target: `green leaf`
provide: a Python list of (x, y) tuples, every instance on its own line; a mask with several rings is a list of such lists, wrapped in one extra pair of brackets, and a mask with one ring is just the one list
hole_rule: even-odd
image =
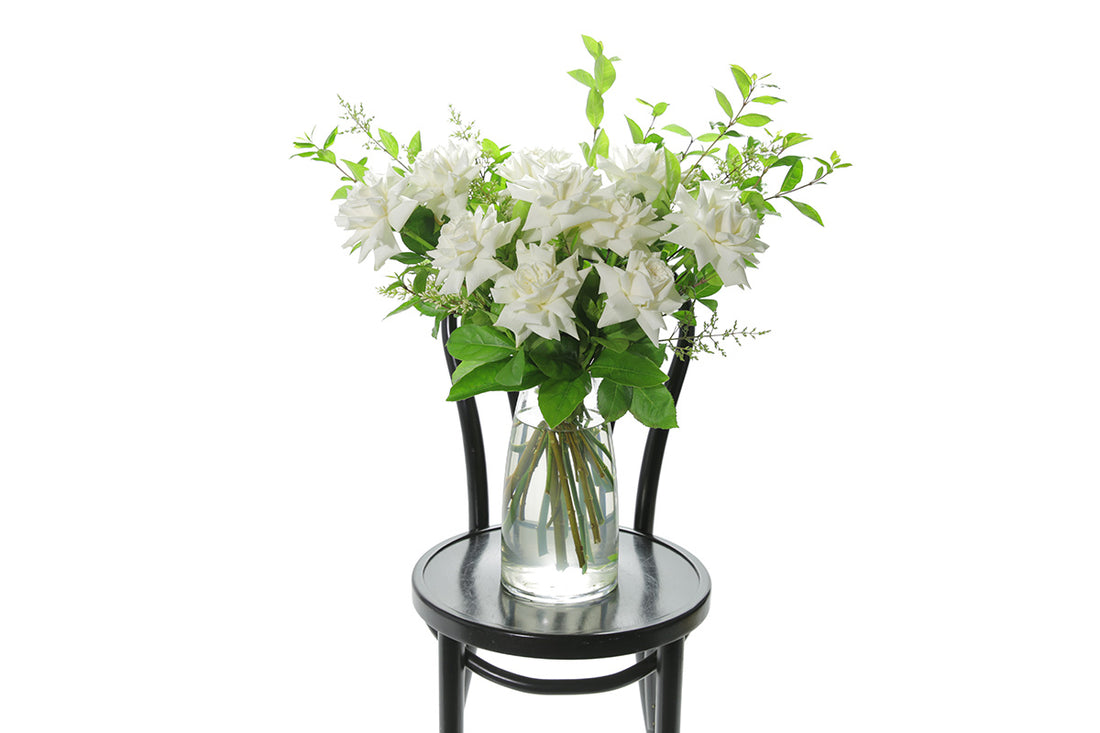
[(481, 143), (482, 151), (495, 161), (499, 161), (502, 159), (503, 153), (497, 144), (488, 138), (482, 138)]
[(334, 128), (327, 138), (325, 143), (323, 147), (327, 149), (334, 143), (336, 138), (338, 134), (338, 128)]
[(764, 115), (750, 113), (740, 116), (736, 121), (736, 123), (746, 126), (753, 127), (763, 127), (772, 121), (772, 119)]
[(351, 187), (350, 185), (346, 185), (339, 188), (332, 196), (330, 200), (339, 200), (346, 199)]
[(789, 133), (784, 136), (784, 143), (787, 148), (791, 147), (800, 143), (808, 141), (812, 139), (811, 137), (800, 133)]
[(401, 231), (402, 239), (409, 249), (419, 254), (425, 254), (436, 246), (438, 239), (438, 235), (435, 229), (435, 221), (434, 214), (427, 208), (423, 206), (418, 206), (409, 217)]
[(569, 380), (578, 377), (583, 371), (578, 360), (576, 340), (568, 343), (564, 340), (558, 341), (530, 335), (525, 343), (525, 349), (529, 357), (543, 374), (552, 380)]
[(381, 128), (378, 128), (378, 132), (383, 146), (387, 153), (396, 159), (399, 155), (399, 144), (393, 135), (387, 131)]
[(669, 149), (665, 147), (666, 187), (670, 199), (674, 198), (676, 191), (681, 179), (681, 168), (679, 158)]
[(624, 338), (606, 338), (598, 336), (592, 336), (591, 341), (615, 352), (620, 353), (625, 351), (629, 348), (631, 341)]
[(604, 129), (601, 129), (592, 150), (597, 156), (601, 156), (605, 158), (609, 158), (609, 139)]
[(336, 156), (332, 151), (325, 149), (316, 151), (316, 158), (324, 162), (332, 164), (336, 164)]
[(725, 284), (712, 265), (708, 264), (702, 270), (695, 286), (697, 298), (706, 298), (719, 292)]
[(407, 151), (408, 159), (410, 163), (414, 162), (416, 158), (422, 149), (421, 134), (418, 130), (410, 141), (407, 147)]
[(616, 421), (623, 417), (629, 409), (634, 388), (605, 379), (601, 382), (597, 392), (597, 406), (602, 416), (608, 421)]
[(419, 235), (413, 231), (407, 226), (401, 233), (401, 240), (406, 247), (415, 254), (426, 255), (433, 247)]
[(748, 74), (739, 66), (735, 65), (731, 65), (731, 71), (743, 99), (748, 99), (752, 89), (752, 83)]
[(822, 219), (816, 210), (810, 205), (796, 201), (792, 199), (784, 197), (789, 202), (801, 213), (819, 224), (819, 225), (824, 226)]
[(583, 374), (578, 378), (566, 380), (551, 380), (542, 384), (539, 389), (538, 401), (540, 410), (548, 425), (552, 428), (556, 427), (575, 412), (589, 392), (591, 387), (591, 380), (587, 374)]
[(528, 365), (524, 351), (518, 350), (512, 358), (507, 361), (497, 374), (497, 380), (502, 384), (509, 387), (516, 387), (521, 384), (527, 371)]
[(684, 324), (693, 326), (697, 323), (694, 314), (690, 311), (683, 310), (672, 313), (673, 318)]
[(596, 82), (592, 75), (588, 71), (581, 69), (577, 69), (567, 72), (571, 77), (583, 84), (590, 89), (597, 89)]
[(410, 300), (404, 302), (396, 308), (391, 311), (385, 316), (383, 320), (387, 318), (410, 308), (414, 306), (415, 302), (416, 301)]
[(760, 192), (752, 190), (742, 192), (741, 201), (755, 211), (759, 212), (764, 211), (770, 208)]
[(607, 378), (624, 385), (642, 387), (647, 387), (663, 384), (667, 379), (667, 375), (649, 359), (631, 351), (618, 353), (605, 349), (592, 364), (590, 372), (593, 377)]
[(727, 165), (734, 170), (739, 170), (743, 164), (743, 158), (739, 150), (731, 144), (727, 146), (726, 157)]
[(587, 98), (586, 113), (589, 123), (595, 128), (599, 127), (604, 115), (604, 106), (602, 97), (596, 89), (591, 89)]
[(668, 108), (669, 104), (664, 102), (660, 102), (653, 106), (653, 117), (658, 117), (662, 115)]
[(647, 338), (632, 345), (631, 351), (646, 358), (658, 367), (662, 366), (665, 359), (665, 347), (656, 345)]
[(597, 58), (603, 54), (603, 44), (586, 35), (582, 35), (582, 39), (587, 50), (593, 57)]
[(708, 308), (713, 312), (717, 311), (718, 304), (717, 300), (708, 298), (700, 298), (698, 302), (702, 304)]
[(500, 365), (496, 363), (478, 364), (467, 372), (464, 370), (460, 372), (468, 362), (464, 362), (454, 374), (455, 380), (449, 392), (447, 401), (455, 401), (465, 399), (484, 392), (495, 390), (504, 390), (507, 388), (496, 380), (496, 376), (500, 369)]
[(732, 106), (725, 94), (716, 88), (714, 90), (719, 105), (729, 118), (732, 118), (734, 114), (733, 111)]
[(531, 202), (525, 201), (514, 201), (510, 219), (519, 219), (521, 223), (518, 230), (522, 231), (523, 230), (527, 216), (530, 210)]
[(405, 265), (416, 265), (427, 260), (423, 255), (413, 252), (400, 252), (389, 258), (391, 259)]
[(677, 427), (675, 405), (671, 394), (665, 386), (661, 385), (647, 388), (634, 390), (629, 410), (631, 414), (645, 426), (653, 428), (671, 429)]
[(772, 96), (764, 95), (762, 96), (755, 97), (750, 101), (764, 104), (773, 105), (777, 103), (785, 102), (786, 100)]
[(484, 362), (495, 362), (511, 357), (516, 351), (514, 340), (510, 333), (496, 327), (469, 325), (462, 325), (454, 331), (447, 343), (447, 351), (457, 359)]
[(596, 58), (594, 67), (596, 87), (601, 93), (607, 92), (613, 84), (616, 78), (616, 74), (612, 62), (604, 56), (601, 55)]
[(663, 127), (662, 129), (670, 131), (684, 136), (691, 137), (691, 133), (683, 127), (676, 124), (670, 124)]
[(358, 181), (362, 182), (367, 169), (364, 165), (356, 162), (344, 159), (340, 159), (345, 163), (353, 175)]
[(644, 133), (637, 123), (627, 116), (626, 119), (633, 143), (639, 144), (643, 143)]
[(800, 158), (791, 165), (786, 175), (780, 188), (780, 192), (786, 192), (795, 188), (801, 181), (803, 174), (803, 163)]

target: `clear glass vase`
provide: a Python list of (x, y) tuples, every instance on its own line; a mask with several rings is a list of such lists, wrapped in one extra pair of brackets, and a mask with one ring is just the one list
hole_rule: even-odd
[(545, 603), (573, 603), (599, 598), (611, 592), (616, 586), (619, 532), (614, 456), (610, 426), (596, 408), (595, 389), (572, 416), (550, 430), (538, 407), (538, 387), (521, 393), (516, 407), (505, 470), (502, 523), (502, 583), (509, 592), (524, 599)]

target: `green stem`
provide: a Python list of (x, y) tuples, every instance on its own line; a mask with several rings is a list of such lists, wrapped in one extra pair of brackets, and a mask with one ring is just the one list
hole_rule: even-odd
[[(560, 441), (556, 435), (551, 434), (549, 439), (553, 454), (555, 467), (559, 475), (560, 489), (574, 543), (576, 553), (582, 571), (587, 570), (587, 558), (579, 532), (579, 524), (577, 520), (576, 509), (573, 502), (572, 493), (569, 489), (569, 481)], [(559, 562), (563, 559), (559, 555)], [(564, 547), (560, 548), (564, 551)]]
[(588, 463), (585, 459), (583, 441), (575, 435), (571, 435), (568, 443), (578, 478), (581, 484), (581, 492), (588, 515), (589, 523), (591, 527), (593, 540), (597, 543), (601, 541), (600, 523), (602, 522), (602, 516), (595, 503), (595, 493), (594, 482), (591, 475)]

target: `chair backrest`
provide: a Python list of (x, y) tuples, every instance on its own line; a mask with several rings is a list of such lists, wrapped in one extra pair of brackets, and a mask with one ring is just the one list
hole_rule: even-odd
[[(471, 532), (487, 528), (489, 524), (488, 489), (484, 443), (479, 414), (474, 396), (456, 402), (463, 439), (467, 481), (469, 526)], [(650, 428), (641, 462), (635, 506), (634, 529), (652, 535), (658, 484), (669, 431), (665, 429)], [(679, 398), (689, 361), (675, 354), (669, 369), (669, 380), (665, 383), (676, 403)], [(449, 373), (453, 374), (459, 363), (446, 349), (447, 340), (458, 325), (453, 315), (445, 319), (441, 329), (444, 352)], [(694, 327), (682, 323), (678, 336), (678, 348), (688, 348), (694, 335)], [(518, 394), (511, 391), (508, 395), (511, 409), (514, 414)], [(690, 309), (690, 304), (685, 304), (684, 310)]]

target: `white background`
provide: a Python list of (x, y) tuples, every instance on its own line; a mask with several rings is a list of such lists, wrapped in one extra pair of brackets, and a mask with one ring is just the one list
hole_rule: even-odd
[[(339, 182), (325, 166), (288, 158), (292, 139), (315, 125), (322, 136), (338, 121), (337, 94), (361, 102), (404, 142), (419, 128), (427, 148), (446, 139), (449, 103), (500, 144), (571, 147), (588, 136), (583, 89), (564, 72), (591, 64), (579, 37), (589, 33), (622, 59), (608, 102), (608, 129), (622, 142), (638, 96), (672, 103), (666, 120), (697, 128), (717, 110), (710, 88), (734, 89), (728, 63), (773, 74), (789, 104), (771, 108), (781, 128), (813, 134), (806, 152), (839, 152), (855, 165), (807, 198), (825, 217), (824, 229), (793, 213), (765, 225), (769, 249), (747, 292), (723, 292), (723, 313), (772, 334), (692, 366), (662, 488), (656, 530), (698, 554), (714, 576), (713, 612), (687, 644), (684, 730), (765, 732), (1100, 731), (1100, 577), (1096, 278), (1094, 56), (1089, 22), (1063, 2), (795, 2), (776, 3), (328, 3), (26, 3), (4, 10), (0, 299), (0, 730), (10, 733), (434, 730), (435, 645), (410, 605), (409, 572), (419, 553), (465, 526), (461, 457), (439, 346), (414, 314), (381, 320), (394, 304), (375, 293), (383, 278), (344, 253), (329, 196)], [(533, 698), (475, 681), (468, 710), (468, 731), (640, 730), (635, 689), (589, 698)], [(503, 396), (484, 399), (492, 486), (499, 484), (506, 424)], [(636, 461), (641, 430), (626, 424), (619, 434), (621, 465)], [(610, 668), (553, 664), (546, 673), (585, 676)], [(632, 502), (632, 469), (623, 468), (625, 501)]]

